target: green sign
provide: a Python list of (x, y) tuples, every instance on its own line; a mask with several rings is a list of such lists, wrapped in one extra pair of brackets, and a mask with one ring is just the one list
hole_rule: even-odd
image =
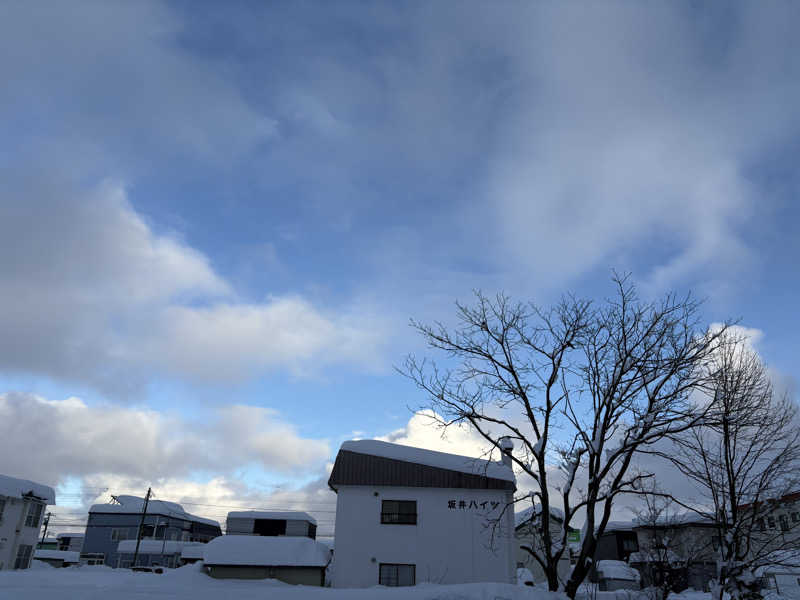
[(567, 534), (567, 542), (580, 542), (580, 531), (575, 530), (577, 531), (569, 531)]

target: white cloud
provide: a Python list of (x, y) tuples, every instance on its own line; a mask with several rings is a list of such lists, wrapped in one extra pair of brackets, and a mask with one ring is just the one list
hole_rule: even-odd
[(49, 400), (35, 395), (9, 392), (0, 395), (0, 421), (3, 425), (0, 440), (0, 471), (54, 484), (70, 477), (120, 477), (144, 481), (186, 477), (197, 471), (230, 474), (243, 467), (255, 465), (269, 472), (291, 476), (319, 470), (329, 459), (330, 449), (326, 440), (304, 438), (274, 410), (256, 406), (234, 405), (217, 408), (209, 415), (188, 419), (150, 409), (113, 406), (89, 406), (80, 399)]
[(0, 350), (0, 371), (33, 373), (87, 382), (116, 391), (158, 374), (206, 380), (241, 380), (273, 368), (287, 368), (296, 374), (312, 373), (331, 363), (378, 367), (382, 340), (382, 325), (367, 313), (358, 314), (347, 308), (331, 315), (297, 295), (270, 298), (263, 302), (248, 302), (237, 297), (228, 282), (213, 269), (207, 257), (172, 234), (156, 234), (128, 202), (124, 186), (109, 181), (84, 196), (67, 181), (56, 189), (39, 183), (21, 182), (18, 192), (26, 201), (16, 197), (0, 198), (0, 236), (7, 251), (0, 254), (0, 275), (5, 285), (0, 301), (0, 334), (7, 341)]
[(454, 454), (479, 458), (485, 458), (487, 452), (491, 447), (474, 429), (463, 423), (450, 426), (446, 429), (442, 429), (437, 423), (437, 416), (433, 411), (427, 410), (415, 412), (405, 426), (386, 435), (375, 438), (394, 443)]

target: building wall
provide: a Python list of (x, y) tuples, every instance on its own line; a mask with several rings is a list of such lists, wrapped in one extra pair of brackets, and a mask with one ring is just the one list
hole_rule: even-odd
[[(30, 555), (31, 561), (39, 537), (40, 529), (46, 506), (42, 502), (28, 498), (16, 498), (0, 496), (0, 500), (4, 500), (3, 511), (0, 515), (0, 570), (10, 570), (14, 568), (19, 547), (25, 545), (32, 546)], [(31, 507), (38, 504), (42, 506), (42, 513), (37, 523), (33, 526), (26, 526), (25, 522), (28, 511)], [(29, 568), (29, 562), (21, 568)]]
[[(535, 523), (520, 524), (515, 533), (515, 561), (516, 567), (524, 567), (530, 571), (536, 583), (546, 582), (544, 571), (538, 562), (526, 551), (521, 548), (522, 545), (531, 546), (536, 549), (540, 543), (540, 536)], [(571, 571), (569, 555), (569, 547), (564, 553), (558, 567), (559, 577), (565, 582)], [(552, 539), (558, 540), (561, 534), (562, 522), (550, 516), (550, 530)]]
[(58, 538), (58, 550), (81, 552), (84, 540), (83, 536), (74, 536), (76, 537), (68, 536), (63, 536)]
[[(95, 554), (102, 553), (104, 557), (104, 564), (116, 568), (118, 564), (118, 555), (117, 550), (119, 542), (125, 539), (135, 539), (142, 514), (110, 513), (89, 513), (89, 517), (82, 549), (82, 554)], [(197, 523), (175, 518), (151, 514), (147, 514), (144, 521), (145, 525), (164, 526), (164, 531), (167, 539), (184, 540), (208, 541), (221, 534), (220, 529), (203, 523)], [(124, 537), (117, 536), (113, 538), (115, 529), (119, 530)], [(161, 540), (161, 534), (156, 538)]]
[(268, 578), (277, 579), (286, 583), (296, 585), (320, 586), (324, 585), (324, 575), (325, 569), (321, 567), (251, 566), (221, 566), (213, 565), (206, 568), (211, 577), (222, 579), (263, 579)]
[[(490, 519), (499, 517), (503, 508), (512, 501), (512, 491), (499, 490), (342, 486), (338, 488), (333, 583), (334, 587), (365, 587), (377, 585), (379, 581), (379, 564), (384, 563), (415, 564), (416, 583), (513, 582), (515, 577), (514, 526), (513, 508), (507, 509), (493, 539)], [(417, 525), (381, 524), (381, 500), (417, 500)]]

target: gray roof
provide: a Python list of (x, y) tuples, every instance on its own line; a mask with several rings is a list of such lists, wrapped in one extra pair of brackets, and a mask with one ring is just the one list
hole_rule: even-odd
[(343, 447), (338, 454), (328, 482), (330, 487), (336, 491), (340, 485), (357, 485), (477, 489), (493, 489), (514, 491), (516, 487), (513, 480), (502, 479), (477, 473), (471, 473), (413, 462), (347, 450)]

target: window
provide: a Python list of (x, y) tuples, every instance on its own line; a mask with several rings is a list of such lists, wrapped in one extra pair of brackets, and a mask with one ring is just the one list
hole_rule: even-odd
[(381, 563), (379, 567), (379, 585), (395, 587), (400, 586), (411, 586), (415, 585), (415, 565), (401, 564), (395, 564)]
[(104, 553), (81, 553), (80, 558), (81, 562), (91, 566), (96, 565), (100, 565), (104, 564), (105, 557)]
[(25, 522), (25, 526), (39, 528), (41, 520), (43, 509), (43, 505), (38, 502), (34, 502), (29, 505), (28, 511)]
[(14, 569), (27, 569), (29, 566), (32, 550), (32, 545), (19, 545), (18, 551), (15, 563)]
[(5, 504), (5, 500), (4, 498), (0, 498), (0, 521), (1, 523), (3, 519), (3, 515)]
[(711, 541), (714, 552), (718, 550), (720, 546), (720, 540), (721, 540), (720, 536), (712, 536)]
[(282, 536), (286, 535), (286, 529), (287, 523), (285, 519), (255, 519), (253, 532), (255, 535), (266, 536)]
[(759, 518), (761, 519), (758, 519), (757, 523), (760, 531), (766, 531), (766, 526), (765, 521), (763, 518)]
[(308, 536), (311, 540), (316, 539), (317, 525), (313, 524), (309, 524), (308, 535)]
[(784, 532), (789, 531), (789, 525), (787, 515), (783, 514), (782, 513), (779, 517), (780, 529)]
[(629, 552), (633, 552), (638, 551), (638, 543), (636, 539), (628, 538), (624, 538), (622, 541), (622, 545), (623, 551)]
[(768, 517), (767, 518), (768, 525), (770, 529), (775, 529), (776, 526), (774, 517), (770, 517), (772, 516)]
[(111, 528), (111, 541), (120, 541), (124, 540), (131, 539), (130, 532), (129, 528)]
[[(800, 522), (800, 513), (796, 512), (792, 512), (791, 515), (791, 519), (793, 523), (795, 523)], [(0, 507), (1, 509), (1, 504)]]
[(416, 501), (397, 500), (383, 500), (381, 512), (381, 524), (417, 524), (417, 505)]

